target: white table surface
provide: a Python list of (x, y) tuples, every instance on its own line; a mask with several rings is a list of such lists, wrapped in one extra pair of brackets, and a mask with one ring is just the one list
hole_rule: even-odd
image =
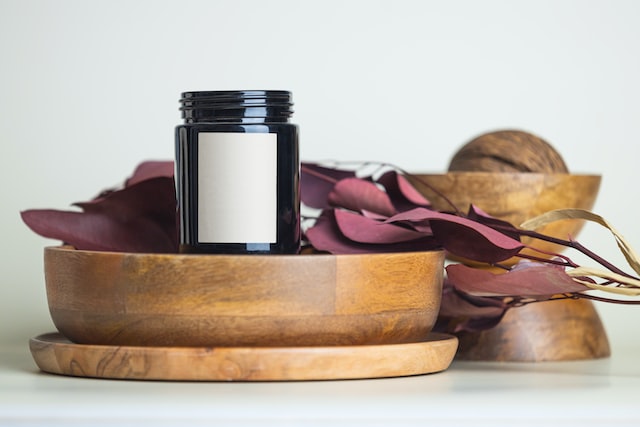
[(512, 425), (613, 426), (640, 425), (640, 348), (634, 347), (615, 352), (609, 359), (568, 362), (518, 363), (454, 362), (447, 371), (429, 375), (393, 379), (304, 382), (238, 383), (152, 382), (75, 378), (38, 372), (26, 345), (0, 349), (0, 426), (83, 426), (87, 425), (148, 426), (191, 426), (214, 425), (253, 426), (321, 426), (352, 425), (375, 426), (481, 426)]

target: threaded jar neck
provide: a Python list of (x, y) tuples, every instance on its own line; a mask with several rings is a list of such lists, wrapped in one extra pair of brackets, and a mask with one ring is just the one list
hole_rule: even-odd
[(182, 117), (186, 123), (205, 123), (209, 122), (220, 123), (248, 123), (257, 122), (286, 123), (293, 112), (292, 108), (291, 93), (287, 91), (241, 90), (237, 91), (206, 91), (184, 92), (180, 100)]

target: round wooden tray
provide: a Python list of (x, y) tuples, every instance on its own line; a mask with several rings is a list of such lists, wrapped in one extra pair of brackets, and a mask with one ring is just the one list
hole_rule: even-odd
[(194, 381), (282, 381), (378, 378), (417, 375), (439, 372), (448, 368), (456, 352), (458, 341), (455, 336), (433, 333), (418, 343), (352, 346), (282, 347), (142, 347), (74, 344), (58, 333), (49, 333), (30, 339), (30, 349), (33, 357), (40, 370), (50, 373), (80, 377), (145, 380)]

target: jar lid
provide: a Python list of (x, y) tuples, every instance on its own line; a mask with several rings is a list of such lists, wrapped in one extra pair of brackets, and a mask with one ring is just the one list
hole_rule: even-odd
[(199, 91), (183, 92), (180, 101), (181, 105), (182, 117), (188, 122), (207, 121), (205, 120), (219, 121), (228, 120), (235, 121), (242, 118), (287, 119), (293, 112), (290, 91), (272, 90), (230, 90), (228, 91)]

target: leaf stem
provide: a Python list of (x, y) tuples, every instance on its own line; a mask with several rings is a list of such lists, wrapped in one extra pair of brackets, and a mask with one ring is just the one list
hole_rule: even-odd
[[(514, 227), (512, 228), (499, 225), (492, 225), (493, 228), (499, 231), (506, 231), (515, 232), (522, 236), (525, 236), (545, 241), (574, 249), (595, 261), (611, 271), (629, 278), (636, 278), (617, 267), (602, 257), (593, 252), (575, 240), (566, 240), (546, 235), (530, 230), (524, 230)], [(553, 254), (565, 259), (569, 263), (571, 267), (576, 267), (579, 265), (576, 264), (567, 257), (559, 254)], [(541, 258), (538, 260), (550, 263), (554, 263), (553, 260), (548, 260)], [(520, 254), (523, 258), (527, 258), (529, 256), (523, 256)], [(531, 248), (538, 250), (534, 247)]]
[(312, 175), (328, 182), (335, 184), (339, 181), (336, 179), (324, 174), (318, 172), (312, 169), (307, 167), (302, 164), (300, 167), (301, 170), (310, 175)]

